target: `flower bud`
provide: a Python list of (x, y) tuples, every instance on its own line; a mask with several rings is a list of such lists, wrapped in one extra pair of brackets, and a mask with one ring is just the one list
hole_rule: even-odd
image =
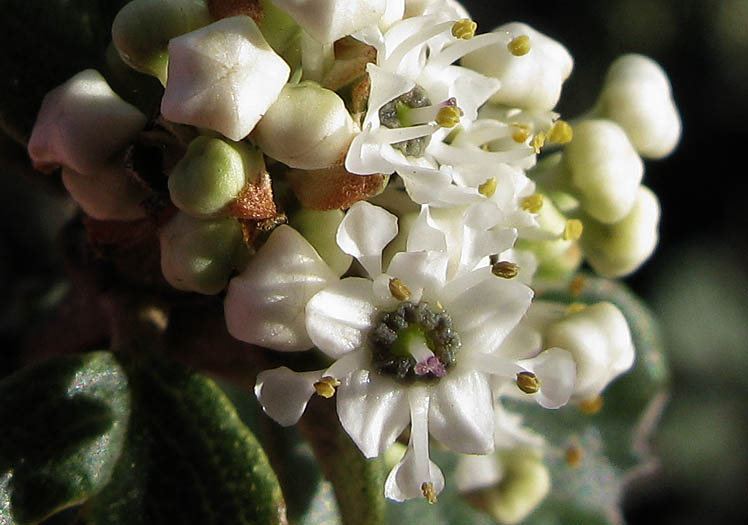
[(626, 318), (613, 303), (601, 302), (570, 314), (564, 319), (550, 325), (545, 332), (544, 346), (563, 348), (572, 354), (577, 366), (576, 382), (572, 400), (586, 400), (597, 396), (616, 377), (629, 369), (634, 361), (634, 348)]
[(541, 280), (545, 279), (554, 280), (565, 278), (579, 268), (582, 261), (581, 251), (577, 242), (561, 239), (538, 241), (527, 241), (520, 239), (516, 246), (519, 250), (528, 251), (534, 255), (537, 262), (536, 278)]
[(604, 277), (623, 277), (633, 272), (646, 261), (653, 252), (658, 242), (658, 230), (660, 215), (660, 207), (656, 196), (648, 188), (641, 186), (638, 191), (637, 197), (632, 211), (619, 222), (612, 224), (602, 224), (591, 219), (584, 221), (585, 229), (580, 242), (585, 257), (595, 271)]
[(98, 71), (89, 69), (79, 73), (47, 94), (44, 98), (28, 144), (28, 151), (35, 169), (49, 174), (62, 164), (76, 172), (91, 175), (105, 169), (114, 155), (123, 151), (145, 125), (146, 117), (138, 109), (122, 100), (110, 87)]
[(678, 143), (681, 132), (681, 120), (673, 98), (670, 83), (664, 70), (653, 60), (645, 56), (632, 54), (618, 58), (610, 67), (594, 114), (616, 121), (626, 132), (637, 151), (647, 158), (658, 159), (669, 155)]
[(192, 32), (172, 39), (169, 43), (169, 74), (161, 106), (162, 115), (169, 120), (214, 130), (235, 141), (244, 139), (275, 100), (289, 77), (290, 67), (268, 45), (254, 21), (247, 16), (241, 15), (224, 19)]
[(622, 128), (612, 121), (604, 120), (587, 120), (576, 126), (574, 139), (564, 148), (562, 164), (567, 173), (570, 192), (576, 195), (585, 211), (600, 222), (611, 223), (619, 221), (629, 213), (632, 209), (643, 174), (643, 163)]
[[(522, 23), (509, 23), (497, 28), (493, 32), (504, 32), (508, 34), (506, 42), (497, 43), (483, 48), (466, 55), (460, 63), (464, 66), (501, 81), (501, 87), (491, 98), (492, 103), (509, 106), (544, 111), (553, 109), (559, 99), (562, 85), (572, 71), (573, 59), (563, 45)], [(520, 55), (514, 54), (510, 48), (514, 49), (523, 43), (522, 52), (529, 46), (529, 51)], [(522, 35), (530, 38), (518, 40)]]
[(323, 211), (302, 208), (290, 218), (290, 225), (303, 235), (330, 268), (337, 276), (341, 276), (349, 267), (352, 261), (352, 257), (341, 250), (336, 241), (337, 229), (345, 214), (339, 209)]
[(375, 25), (379, 19), (385, 12), (386, 0), (274, 0), (275, 4), (286, 12), (310, 35), (319, 42), (323, 44), (328, 44), (368, 26)]
[(256, 180), (259, 173), (263, 172), (265, 168), (262, 154), (247, 143), (238, 142), (233, 143), (217, 138), (202, 136), (192, 141), (188, 147), (185, 155), (174, 168), (169, 177), (168, 184), (171, 199), (174, 204), (184, 212), (196, 217), (217, 216), (229, 204), (234, 201), (249, 180)]
[(180, 290), (197, 292), (208, 295), (217, 294), (225, 288), (237, 260), (242, 254), (244, 248), (241, 225), (234, 219), (213, 219), (205, 220), (194, 218), (179, 211), (159, 232), (161, 252), (161, 269), (166, 280), (174, 287)]
[(259, 122), (252, 137), (267, 155), (293, 168), (306, 169), (324, 169), (343, 162), (349, 146), (353, 138), (355, 125), (342, 100), (335, 92), (321, 87), (310, 81), (295, 85), (287, 84)]
[(149, 196), (149, 191), (138, 183), (126, 170), (121, 163), (111, 163), (94, 174), (82, 174), (63, 166), (61, 176), (63, 184), (71, 196), (86, 214), (98, 220), (108, 220), (127, 221), (139, 219), (146, 216), (145, 209), (140, 204)]
[(122, 8), (115, 18), (112, 27), (112, 39), (122, 59), (135, 70), (157, 77), (165, 86), (167, 78), (168, 55), (167, 48), (169, 40), (175, 37), (207, 25), (212, 22), (207, 6), (203, 0), (133, 0)]

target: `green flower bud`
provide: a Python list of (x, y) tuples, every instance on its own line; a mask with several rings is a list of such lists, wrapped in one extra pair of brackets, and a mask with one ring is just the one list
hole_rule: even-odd
[(179, 211), (159, 232), (161, 252), (161, 267), (164, 277), (171, 285), (180, 290), (197, 292), (208, 295), (217, 294), (225, 288), (233, 270), (241, 259), (244, 250), (242, 228), (236, 219), (211, 219), (205, 220), (194, 218)]
[(262, 153), (246, 143), (230, 142), (217, 138), (202, 136), (192, 141), (188, 147), (185, 155), (174, 168), (168, 179), (168, 185), (172, 202), (184, 212), (197, 217), (207, 217), (220, 215), (227, 205), (234, 201), (247, 182), (256, 180), (265, 169)]
[(135, 70), (155, 76), (165, 85), (167, 80), (168, 54), (167, 48), (169, 40), (175, 37), (195, 30), (212, 22), (207, 6), (203, 0), (133, 0), (122, 8), (114, 19), (112, 30), (112, 39), (122, 59)]
[(517, 240), (516, 249), (529, 251), (535, 256), (538, 265), (535, 276), (540, 280), (555, 280), (565, 278), (578, 269), (582, 261), (581, 251), (577, 242), (561, 239), (538, 241)]
[(587, 120), (576, 126), (574, 138), (563, 150), (562, 165), (566, 172), (568, 191), (578, 197), (582, 206), (587, 213), (599, 221), (605, 223), (614, 223), (626, 216), (632, 209), (643, 174), (643, 163), (622, 128), (612, 121), (604, 120)]
[(295, 229), (311, 244), (320, 256), (337, 276), (341, 276), (349, 267), (352, 261), (352, 257), (341, 250), (336, 241), (336, 235), (338, 227), (344, 216), (344, 212), (338, 209), (334, 210), (321, 211), (302, 208), (291, 216), (289, 223)]
[(267, 155), (293, 168), (306, 169), (324, 169), (343, 162), (349, 146), (353, 138), (355, 125), (342, 100), (336, 93), (311, 82), (304, 82), (297, 85), (287, 84), (278, 97), (255, 127), (253, 138)]
[(585, 229), (580, 242), (585, 257), (595, 271), (604, 277), (622, 277), (633, 272), (647, 260), (654, 250), (658, 241), (658, 228), (660, 216), (660, 206), (657, 198), (648, 188), (640, 186), (634, 206), (630, 213), (619, 222), (612, 224), (603, 224), (591, 219), (583, 219)]
[(72, 197), (87, 215), (100, 220), (111, 220), (126, 221), (139, 219), (146, 216), (145, 208), (140, 205), (149, 196), (149, 191), (138, 183), (125, 169), (121, 163), (113, 163), (93, 174), (82, 174), (66, 167), (62, 168), (62, 182)]

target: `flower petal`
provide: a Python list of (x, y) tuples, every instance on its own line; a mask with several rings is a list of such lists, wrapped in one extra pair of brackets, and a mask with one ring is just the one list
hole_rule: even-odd
[(404, 282), (411, 292), (411, 301), (419, 301), (424, 294), (426, 300), (436, 300), (445, 283), (448, 259), (445, 253), (432, 251), (423, 251), (421, 252), (399, 252), (394, 255), (388, 269), (388, 273)]
[(371, 277), (375, 277), (381, 273), (381, 254), (383, 249), (397, 235), (398, 229), (396, 216), (379, 207), (373, 205), (365, 201), (359, 201), (349, 209), (339, 226), (336, 238), (337, 243), (344, 252), (358, 259)]
[(275, 229), (265, 244), (251, 260), (243, 272), (231, 280), (224, 303), (225, 316), (228, 330), (232, 336), (243, 341), (282, 351), (295, 351), (308, 349), (313, 345), (306, 333), (304, 311), (307, 302), (313, 295), (336, 277), (309, 243), (297, 231), (283, 224)]
[(566, 404), (574, 391), (576, 376), (576, 364), (571, 353), (559, 348), (552, 348), (542, 352), (537, 356), (528, 360), (518, 361), (519, 365), (536, 374), (540, 382), (540, 389), (535, 396), (536, 401), (545, 408), (552, 409), (560, 408)]
[(281, 425), (288, 426), (296, 424), (302, 415), (311, 397), (315, 392), (314, 383), (322, 377), (322, 371), (316, 371), (300, 373), (295, 372), (285, 367), (263, 371), (258, 374), (254, 392), (265, 413)]
[(460, 455), (455, 471), (455, 483), (459, 492), (468, 492), (492, 486), (498, 484), (504, 475), (503, 469), (497, 456), (493, 454), (487, 455)]

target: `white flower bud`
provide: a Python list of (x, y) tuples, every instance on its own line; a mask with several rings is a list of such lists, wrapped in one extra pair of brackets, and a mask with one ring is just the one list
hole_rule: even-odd
[(622, 128), (611, 120), (587, 120), (575, 127), (573, 139), (564, 149), (562, 162), (569, 178), (570, 191), (578, 196), (582, 206), (587, 213), (599, 221), (605, 223), (613, 223), (619, 221), (629, 213), (632, 209), (643, 174), (643, 163)]
[(98, 71), (89, 69), (79, 73), (47, 94), (44, 98), (28, 144), (28, 151), (35, 169), (48, 173), (63, 165), (77, 172), (92, 175), (104, 169), (114, 155), (123, 151), (145, 125), (146, 117), (138, 109), (122, 100), (110, 87)]
[(632, 54), (617, 59), (610, 67), (596, 109), (594, 113), (615, 121), (623, 127), (635, 148), (645, 157), (655, 159), (665, 157), (673, 151), (679, 140), (681, 133), (681, 120), (672, 95), (671, 85), (664, 70), (653, 60), (645, 56)]
[[(506, 41), (482, 48), (467, 55), (461, 61), (462, 65), (488, 76), (501, 80), (501, 87), (490, 99), (493, 103), (542, 111), (551, 110), (556, 104), (560, 96), (562, 84), (570, 75), (573, 65), (573, 59), (564, 46), (543, 34), (524, 24), (515, 22), (500, 26), (493, 32), (504, 32), (508, 35)], [(509, 50), (508, 44), (515, 39), (524, 36), (529, 37), (529, 51), (519, 57)]]
[(287, 12), (305, 31), (322, 44), (327, 44), (353, 33), (368, 26), (375, 25), (379, 19), (384, 14), (387, 0), (273, 0), (276, 5)]
[(599, 395), (608, 384), (616, 377), (629, 369), (634, 361), (635, 351), (626, 319), (616, 306), (607, 302), (601, 302), (571, 314), (564, 319), (552, 324), (546, 329), (544, 346), (563, 348), (572, 354), (577, 366), (576, 382), (572, 400), (587, 400)]
[(124, 62), (135, 70), (158, 77), (162, 84), (166, 84), (168, 60), (167, 48), (169, 40), (175, 37), (207, 25), (212, 22), (205, 0), (133, 0), (122, 8), (115, 18), (112, 27), (112, 40)]
[(109, 220), (126, 221), (139, 219), (146, 216), (145, 210), (140, 204), (148, 197), (149, 191), (139, 184), (125, 169), (121, 163), (112, 163), (93, 174), (82, 174), (63, 166), (61, 176), (63, 184), (72, 197), (87, 215), (99, 220)]
[(162, 115), (170, 121), (203, 127), (217, 131), (234, 141), (239, 141), (246, 137), (277, 97), (289, 77), (290, 69), (286, 62), (272, 50), (251, 18), (243, 15), (221, 20), (203, 28), (173, 39), (169, 43), (169, 67), (168, 78), (161, 106)]
[(349, 268), (353, 258), (341, 250), (336, 241), (337, 230), (345, 214), (342, 210), (313, 210), (306, 208), (302, 208), (290, 218), (290, 225), (303, 235), (333, 272), (338, 276), (342, 275)]
[(580, 243), (586, 259), (595, 271), (604, 277), (622, 277), (631, 273), (641, 266), (652, 254), (658, 242), (658, 230), (660, 215), (660, 206), (655, 194), (642, 185), (638, 192), (633, 210), (622, 220), (613, 224), (601, 224), (593, 220), (584, 220), (585, 228)]
[(225, 289), (234, 266), (234, 262), (242, 247), (242, 228), (236, 219), (219, 219), (205, 220), (194, 218), (179, 211), (159, 232), (161, 255), (161, 269), (166, 280), (174, 287), (180, 290), (197, 292), (208, 295), (216, 294)]
[(276, 100), (258, 123), (252, 138), (263, 150), (269, 156), (293, 168), (306, 169), (324, 169), (343, 162), (355, 132), (355, 125), (342, 100), (336, 93), (310, 82), (304, 82), (297, 85), (286, 84)]

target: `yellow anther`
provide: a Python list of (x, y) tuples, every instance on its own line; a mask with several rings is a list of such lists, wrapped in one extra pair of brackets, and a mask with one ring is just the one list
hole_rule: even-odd
[(442, 304), (438, 299), (436, 302), (436, 306), (440, 311), (444, 311), (444, 308)]
[(534, 194), (527, 197), (522, 200), (520, 205), (523, 210), (532, 213), (538, 213), (542, 207), (544, 202), (544, 198), (542, 194)]
[(433, 504), (437, 503), (437, 497), (435, 489), (432, 482), (423, 482), (421, 486), (421, 490), (424, 497), (425, 497), (429, 504)]
[(341, 383), (334, 378), (329, 376), (323, 377), (313, 385), (317, 394), (325, 398), (330, 398), (334, 396), (336, 389)]
[(533, 148), (536, 154), (539, 154), (541, 150), (545, 143), (547, 137), (545, 133), (541, 131), (536, 134), (533, 138), (530, 144)]
[(520, 268), (517, 264), (507, 261), (500, 261), (492, 264), (491, 269), (493, 275), (506, 279), (511, 279), (517, 276), (519, 272)]
[(408, 300), (411, 296), (411, 292), (407, 286), (398, 278), (391, 278), (389, 281), (389, 288), (390, 292), (394, 298), (400, 301), (404, 301)]
[(581, 275), (576, 275), (572, 280), (569, 285), (569, 294), (574, 297), (578, 297), (582, 295), (584, 288), (586, 284), (584, 277)]
[(515, 142), (520, 143), (524, 143), (529, 139), (531, 134), (529, 130), (525, 129), (519, 129), (512, 134), (512, 138)]
[(587, 415), (594, 415), (598, 413), (602, 410), (604, 404), (602, 396), (595, 396), (597, 397), (587, 400), (583, 401), (579, 403), (579, 410), (583, 413)]
[(569, 219), (566, 223), (563, 234), (563, 239), (569, 241), (576, 241), (580, 239), (583, 231), (583, 224), (580, 220), (576, 219)]
[(587, 308), (587, 305), (583, 303), (573, 303), (569, 305), (568, 305), (566, 309), (566, 315), (570, 315), (583, 311)]
[(573, 138), (573, 128), (565, 121), (561, 120), (557, 120), (551, 128), (548, 134), (548, 142), (555, 144), (568, 144)]
[(577, 445), (570, 445), (565, 452), (565, 459), (568, 465), (574, 468), (578, 468), (584, 455), (582, 448)]
[(451, 128), (457, 125), (462, 114), (461, 110), (455, 106), (443, 106), (438, 112), (436, 118), (436, 123), (440, 126), (446, 128)]
[(497, 181), (495, 177), (491, 177), (483, 183), (479, 185), (478, 190), (480, 194), (488, 198), (490, 198), (495, 193), (497, 186)]
[(507, 45), (507, 47), (511, 54), (515, 56), (521, 56), (525, 55), (530, 52), (531, 48), (529, 36), (525, 35), (521, 35), (511, 40)]
[(461, 19), (453, 25), (451, 32), (453, 36), (459, 39), (466, 40), (472, 39), (474, 35), (477, 28), (477, 23), (469, 19)]
[(523, 392), (527, 394), (534, 394), (538, 392), (540, 388), (540, 381), (534, 373), (524, 371), (518, 373), (516, 377), (516, 383), (519, 389)]

